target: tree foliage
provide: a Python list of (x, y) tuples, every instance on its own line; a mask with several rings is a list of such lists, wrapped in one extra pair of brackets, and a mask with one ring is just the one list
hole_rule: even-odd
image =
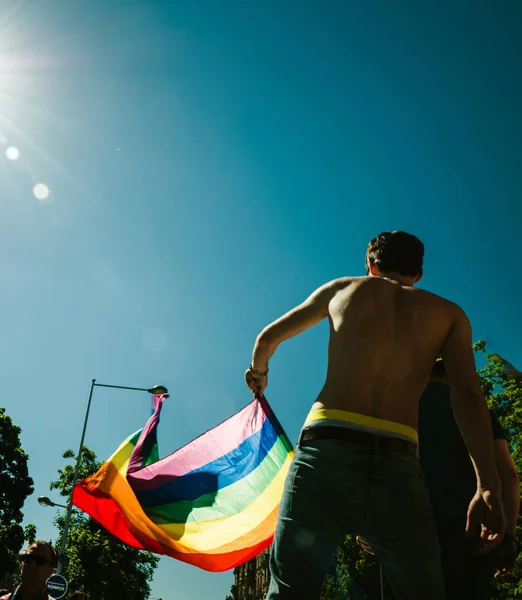
[(16, 571), (18, 567), (17, 556), (24, 542), (25, 536), (21, 523), (23, 519), (22, 509), (26, 499), (33, 491), (33, 481), (28, 472), (28, 456), (21, 447), (20, 440), (20, 429), (5, 412), (5, 408), (0, 408), (0, 580)]
[(31, 544), (35, 542), (37, 538), (37, 533), (36, 526), (33, 524), (29, 524), (24, 527), (24, 532), (25, 544), (27, 545)]
[[(356, 540), (356, 536), (348, 535), (336, 552), (336, 561), (331, 573), (326, 577), (321, 594), (321, 600), (344, 600), (348, 598), (355, 600), (381, 600), (381, 577), (380, 568), (373, 557), (361, 549)], [(394, 596), (386, 582), (383, 578), (384, 600), (394, 600)]]
[[(91, 600), (146, 600), (150, 594), (150, 586), (159, 558), (153, 554), (134, 549), (121, 542), (91, 518), (75, 509), (71, 518), (65, 556), (63, 573), (68, 581), (70, 590), (83, 589)], [(67, 464), (64, 468), (58, 470), (58, 479), (50, 483), (50, 489), (58, 491), (63, 497), (70, 498), (74, 473), (74, 464)], [(100, 465), (94, 452), (83, 446), (79, 475), (79, 480), (95, 473)], [(55, 519), (62, 537), (65, 519), (65, 511)], [(63, 454), (63, 459), (74, 459), (75, 455), (70, 449)]]

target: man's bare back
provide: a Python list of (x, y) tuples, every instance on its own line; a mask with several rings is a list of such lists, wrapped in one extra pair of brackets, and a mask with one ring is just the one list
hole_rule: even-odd
[(400, 423), (416, 429), (418, 418), (418, 402), (444, 341), (455, 318), (456, 305), (434, 294), (405, 285), (390, 279), (373, 277), (340, 278), (330, 284), (332, 295), (327, 307), (330, 332), (326, 381), (312, 409), (339, 409)]

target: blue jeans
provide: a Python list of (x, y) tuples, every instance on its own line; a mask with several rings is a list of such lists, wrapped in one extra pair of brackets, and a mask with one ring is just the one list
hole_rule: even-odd
[(445, 600), (444, 583), (436, 526), (431, 505), (418, 459), (410, 454), (390, 450), (380, 451), (376, 442), (375, 447), (345, 440), (321, 439), (299, 444), (285, 483), (270, 561), (271, 580), (267, 600), (319, 600), (324, 577), (332, 565), (336, 548), (348, 534), (361, 535), (370, 543), (397, 597), (403, 600)]

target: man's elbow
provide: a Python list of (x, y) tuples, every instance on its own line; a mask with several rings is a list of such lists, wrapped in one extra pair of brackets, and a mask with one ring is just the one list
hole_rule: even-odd
[(463, 406), (480, 406), (486, 404), (483, 392), (478, 385), (473, 385), (473, 383), (460, 383), (455, 385), (451, 384), (451, 394), (450, 396), (452, 405)]
[(261, 350), (268, 351), (273, 351), (278, 345), (278, 341), (273, 331), (270, 330), (270, 328), (266, 328), (259, 334), (256, 340), (256, 347)]

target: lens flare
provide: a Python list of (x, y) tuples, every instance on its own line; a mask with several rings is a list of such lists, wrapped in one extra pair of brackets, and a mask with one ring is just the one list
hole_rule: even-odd
[(9, 160), (13, 160), (13, 161), (18, 159), (20, 155), (19, 149), (13, 146), (9, 146), (6, 150), (6, 155)]
[(42, 183), (39, 183), (35, 185), (33, 189), (33, 193), (36, 198), (41, 201), (46, 200), (49, 196), (49, 189), (46, 185)]

